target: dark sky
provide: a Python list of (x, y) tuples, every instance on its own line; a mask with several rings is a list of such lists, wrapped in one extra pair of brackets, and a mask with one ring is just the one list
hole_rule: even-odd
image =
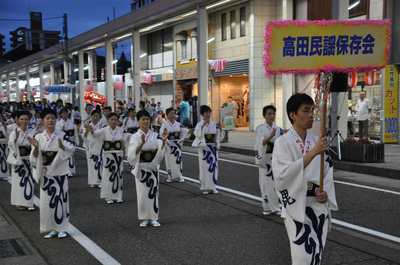
[[(97, 0), (95, 1), (81, 0), (0, 0), (0, 34), (5, 36), (5, 47), (6, 51), (10, 51), (10, 32), (20, 27), (30, 28), (30, 12), (41, 12), (43, 21), (43, 30), (53, 30), (62, 32), (63, 22), (63, 14), (67, 13), (68, 31), (68, 37), (71, 38), (103, 24), (107, 23), (107, 16), (111, 21), (114, 17), (113, 7), (115, 7), (115, 19), (130, 12), (130, 0)], [(129, 42), (124, 44), (124, 49), (120, 44), (117, 50), (118, 59), (123, 49), (126, 54), (130, 53)], [(104, 49), (97, 51), (99, 55), (104, 55)], [(128, 61), (130, 59), (127, 55)]]

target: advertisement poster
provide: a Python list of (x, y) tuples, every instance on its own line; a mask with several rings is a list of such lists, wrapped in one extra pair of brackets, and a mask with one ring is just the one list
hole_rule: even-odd
[(385, 79), (384, 104), (384, 143), (397, 143), (398, 141), (398, 98), (399, 76), (398, 67), (394, 65), (388, 65), (385, 69)]

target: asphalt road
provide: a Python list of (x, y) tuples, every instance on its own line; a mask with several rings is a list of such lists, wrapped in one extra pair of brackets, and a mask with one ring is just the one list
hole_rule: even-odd
[[(290, 264), (290, 249), (282, 218), (275, 216), (263, 216), (260, 202), (250, 196), (260, 196), (258, 184), (258, 172), (252, 157), (220, 152), (219, 177), (220, 193), (206, 196), (200, 192), (198, 184), (192, 181), (198, 180), (198, 159), (192, 148), (185, 147), (183, 175), (188, 179), (183, 183), (167, 183), (165, 175), (161, 174), (160, 201), (160, 228), (140, 228), (137, 216), (136, 193), (134, 179), (125, 166), (123, 203), (110, 205), (100, 198), (100, 190), (87, 185), (86, 159), (83, 150), (76, 153), (77, 174), (69, 182), (71, 235), (65, 239), (43, 239), (43, 234), (39, 234), (39, 210), (34, 212), (20, 211), (10, 205), (10, 183), (0, 182), (0, 204), (32, 245), (48, 264), (218, 264)], [(336, 190), (340, 210), (332, 213), (333, 221), (323, 259), (323, 264), (400, 264), (400, 215), (398, 208), (400, 201), (400, 181), (335, 170)], [(235, 190), (250, 195), (235, 194)], [(40, 193), (36, 186), (36, 197)]]

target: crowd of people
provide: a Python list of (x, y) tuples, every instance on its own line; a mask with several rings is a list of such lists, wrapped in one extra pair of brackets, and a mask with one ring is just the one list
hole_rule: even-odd
[[(69, 201), (68, 180), (75, 174), (75, 149), (82, 137), (86, 152), (88, 171), (88, 186), (100, 188), (100, 196), (108, 204), (123, 203), (123, 156), (127, 157), (130, 172), (135, 176), (138, 212), (141, 227), (151, 226), (159, 228), (159, 164), (164, 158), (168, 174), (167, 182), (185, 182), (182, 173), (182, 143), (193, 133), (194, 139), (192, 146), (198, 149), (200, 189), (204, 195), (217, 194), (218, 166), (218, 152), (224, 132), (220, 124), (212, 121), (211, 108), (205, 105), (199, 107), (202, 120), (191, 129), (184, 125), (186, 115), (177, 119), (178, 109), (174, 103), (164, 111), (160, 103), (140, 102), (140, 111), (132, 103), (127, 110), (121, 109), (124, 114), (113, 112), (110, 106), (103, 107), (87, 104), (83, 113), (60, 100), (50, 104), (44, 99), (36, 105), (28, 102), (22, 103), (0, 104), (4, 114), (0, 129), (0, 178), (5, 179), (11, 178), (11, 204), (22, 210), (34, 211), (34, 185), (40, 185), (40, 231), (46, 233), (45, 238), (66, 238), (69, 220)], [(264, 215), (276, 214), (285, 218), (285, 225), (289, 237), (293, 264), (313, 263), (321, 260), (331, 217), (329, 211), (337, 209), (332, 173), (332, 164), (327, 149), (327, 137), (314, 137), (306, 132), (312, 127), (314, 106), (312, 98), (305, 94), (294, 94), (287, 103), (287, 113), (292, 126), (285, 134), (275, 123), (276, 108), (271, 105), (263, 107), (264, 123), (256, 128), (255, 162), (259, 167), (259, 180)], [(155, 131), (154, 110), (162, 116), (163, 121)], [(325, 157), (323, 163), (324, 181), (320, 183), (319, 175), (321, 164), (319, 159), (323, 153)], [(179, 109), (187, 111), (184, 101)], [(312, 241), (312, 246), (307, 244)]]

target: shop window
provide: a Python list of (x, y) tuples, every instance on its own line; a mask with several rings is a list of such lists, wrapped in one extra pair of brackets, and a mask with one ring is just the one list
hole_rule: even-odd
[(230, 13), (230, 27), (231, 39), (235, 39), (236, 37), (236, 11), (234, 10), (233, 9)]
[(240, 8), (240, 37), (242, 37), (246, 35), (246, 14), (245, 7), (241, 7), (243, 8)]
[(223, 13), (221, 16), (221, 40), (224, 41), (227, 39), (227, 35), (226, 24), (227, 24), (226, 17), (226, 13)]

